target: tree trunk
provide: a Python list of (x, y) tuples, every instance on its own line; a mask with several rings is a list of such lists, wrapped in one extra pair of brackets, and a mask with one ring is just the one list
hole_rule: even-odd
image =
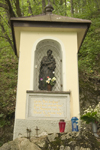
[(21, 0), (21, 8), (22, 6), (21, 10), (22, 16), (24, 16), (23, 5), (24, 5), (23, 0)]
[(55, 0), (53, 0), (53, 4), (55, 4)]
[(65, 1), (65, 17), (67, 14), (67, 5), (66, 0)]
[(63, 3), (63, 0), (60, 0), (60, 5), (64, 4)]
[(82, 3), (82, 13), (85, 12), (86, 0), (83, 0)]
[(29, 3), (29, 8), (28, 9), (30, 14), (32, 15), (33, 13), (32, 12), (31, 5), (29, 0), (27, 0), (28, 5)]
[(71, 11), (72, 17), (74, 13), (73, 6), (73, 0), (70, 0), (71, 6)]
[(45, 14), (45, 9), (46, 5), (45, 0), (42, 0), (42, 13)]

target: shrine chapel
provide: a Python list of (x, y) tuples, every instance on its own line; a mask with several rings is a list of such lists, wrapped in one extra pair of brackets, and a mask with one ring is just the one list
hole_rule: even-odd
[[(59, 132), (59, 128), (58, 124), (60, 119), (64, 119), (66, 123), (65, 131), (71, 131), (71, 118), (75, 117), (79, 118), (80, 114), (79, 95), (79, 88), (78, 65), (78, 53), (85, 37), (90, 26), (91, 22), (90, 20), (81, 19), (62, 16), (56, 15), (52, 13), (53, 8), (49, 3), (46, 8), (46, 14), (36, 16), (16, 18), (11, 18), (11, 23), (14, 43), (14, 47), (15, 55), (19, 58), (18, 71), (18, 82), (17, 86), (16, 107), (15, 116), (14, 135), (14, 139), (18, 137), (19, 133), (26, 136), (26, 130), (27, 128), (31, 129), (33, 135), (35, 135), (35, 129), (37, 125), (39, 129), (39, 134), (45, 131), (48, 133)], [(48, 91), (47, 86), (48, 82), (52, 82), (52, 87), (51, 91)], [(47, 81), (49, 77), (49, 81)]]

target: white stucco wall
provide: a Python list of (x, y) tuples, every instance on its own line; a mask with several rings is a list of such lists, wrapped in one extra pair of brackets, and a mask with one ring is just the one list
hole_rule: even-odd
[(33, 74), (34, 68), (34, 53), (36, 49), (36, 44), (37, 46), (38, 42), (44, 39), (53, 39), (59, 42), (61, 46), (62, 51), (63, 71), (62, 78), (63, 76), (63, 91), (71, 91), (70, 99), (70, 103), (71, 117), (76, 116), (78, 117), (79, 115), (79, 98), (78, 75), (78, 70), (77, 51), (77, 32), (58, 31), (52, 30), (53, 31), (48, 31), (44, 29), (44, 31), (22, 31), (20, 34), (20, 48), (19, 46), (20, 54), (19, 59), (18, 78), (17, 96), (16, 111), (16, 119), (25, 119), (26, 98), (26, 90), (33, 90), (33, 88), (34, 80), (33, 82), (34, 76), (33, 78), (34, 72)]

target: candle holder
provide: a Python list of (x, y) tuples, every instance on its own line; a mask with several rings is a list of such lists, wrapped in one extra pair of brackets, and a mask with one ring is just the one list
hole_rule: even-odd
[(65, 122), (62, 118), (59, 122), (59, 129), (61, 133), (64, 132), (66, 123)]

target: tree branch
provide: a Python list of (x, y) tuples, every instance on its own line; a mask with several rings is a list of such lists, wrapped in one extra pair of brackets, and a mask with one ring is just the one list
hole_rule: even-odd
[[(3, 19), (5, 18), (1, 15), (0, 14), (0, 19), (2, 18), (4, 22), (5, 22), (8, 27), (11, 27), (10, 20), (7, 21), (7, 19)], [(0, 20), (0, 21), (1, 21), (2, 20)]]
[(3, 9), (7, 9), (7, 5), (0, 3), (0, 7), (5, 8)]
[(5, 0), (5, 1), (9, 8), (9, 13), (10, 17), (16, 17), (15, 13), (14, 13), (13, 9), (9, 0)]
[(9, 45), (7, 46), (1, 47), (0, 50), (4, 49), (5, 48), (11, 46)]
[(16, 8), (16, 12), (19, 18), (20, 17), (22, 16), (20, 7), (19, 2), (19, 0), (16, 0), (15, 4)]
[(0, 36), (2, 38), (6, 38), (6, 39), (8, 38), (4, 36)]
[(13, 50), (14, 48), (14, 47), (12, 43), (12, 41), (7, 34), (5, 29), (3, 25), (0, 23), (0, 25), (4, 34), (6, 35), (4, 36), (8, 41), (12, 48)]

